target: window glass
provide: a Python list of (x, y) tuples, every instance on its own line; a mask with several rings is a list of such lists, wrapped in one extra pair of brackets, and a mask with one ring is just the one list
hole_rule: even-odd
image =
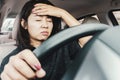
[(1, 30), (1, 32), (8, 32), (12, 31), (14, 22), (15, 20), (15, 18), (7, 18), (3, 23)]
[(120, 11), (114, 11), (113, 13), (119, 25), (120, 25)]

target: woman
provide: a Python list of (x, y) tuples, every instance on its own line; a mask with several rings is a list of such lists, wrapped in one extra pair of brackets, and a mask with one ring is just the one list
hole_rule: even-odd
[(1, 79), (4, 80), (25, 80), (34, 79), (38, 78), (44, 80), (61, 80), (61, 78), (65, 72), (65, 71), (67, 67), (71, 62), (73, 60), (74, 60), (75, 55), (80, 52), (80, 47), (78, 43), (78, 41), (74, 41), (67, 45), (55, 51), (53, 55), (46, 56), (39, 60), (37, 59), (32, 51), (37, 47), (43, 43), (48, 38), (61, 30), (61, 25), (60, 27), (61, 22), (60, 18), (65, 21), (66, 24), (71, 27), (72, 26), (79, 25), (79, 22), (72, 16), (66, 11), (63, 9), (53, 6), (49, 1), (45, 0), (31, 0), (27, 2), (22, 9), (21, 14), (20, 12), (19, 29), (17, 35), (17, 41), (18, 47), (11, 53), (7, 56), (6, 56), (2, 62), (0, 69), (1, 75)]

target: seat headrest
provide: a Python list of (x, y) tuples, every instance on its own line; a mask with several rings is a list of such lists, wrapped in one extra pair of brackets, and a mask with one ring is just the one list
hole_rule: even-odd
[(19, 15), (17, 15), (13, 26), (12, 35), (12, 39), (16, 40), (17, 34), (19, 23)]
[(100, 23), (100, 21), (94, 17), (88, 17), (84, 18), (84, 19), (82, 23), (82, 24), (86, 23), (84, 24), (89, 23)]

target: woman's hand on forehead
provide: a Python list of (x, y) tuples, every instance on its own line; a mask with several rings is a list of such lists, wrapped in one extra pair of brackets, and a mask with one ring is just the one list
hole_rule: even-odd
[(33, 13), (39, 15), (46, 15), (51, 16), (58, 17), (62, 18), (62, 14), (63, 14), (65, 10), (51, 5), (44, 4), (38, 3), (40, 4), (35, 4), (33, 9), (32, 12)]

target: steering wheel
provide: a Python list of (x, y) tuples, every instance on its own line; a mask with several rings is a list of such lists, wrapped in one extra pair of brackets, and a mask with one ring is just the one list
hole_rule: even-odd
[(103, 24), (84, 24), (82, 25), (74, 26), (65, 30), (62, 31), (58, 33), (42, 43), (42, 45), (38, 46), (33, 52), (34, 54), (35, 52), (35, 54), (38, 58), (39, 59), (43, 56), (47, 55), (48, 52), (48, 54), (52, 51), (54, 51), (64, 45), (76, 39), (89, 35), (93, 35), (93, 34), (101, 32), (108, 28), (110, 26)]
[[(41, 59), (43, 56), (47, 56), (49, 54), (53, 54), (54, 51), (59, 48), (72, 41), (80, 38), (85, 36), (92, 35), (96, 34), (96, 35), (100, 33), (108, 28), (109, 28), (109, 26), (104, 24), (82, 24), (84, 25), (75, 26), (64, 30), (58, 33), (42, 43), (42, 45), (41, 45), (34, 50), (33, 53), (35, 53), (35, 55), (39, 58), (37, 59)], [(73, 78), (76, 74), (78, 70), (78, 68), (75, 68), (77, 69), (73, 69), (72, 71), (70, 70), (71, 71), (67, 71), (67, 75), (64, 75), (63, 79), (61, 80), (73, 80)]]

